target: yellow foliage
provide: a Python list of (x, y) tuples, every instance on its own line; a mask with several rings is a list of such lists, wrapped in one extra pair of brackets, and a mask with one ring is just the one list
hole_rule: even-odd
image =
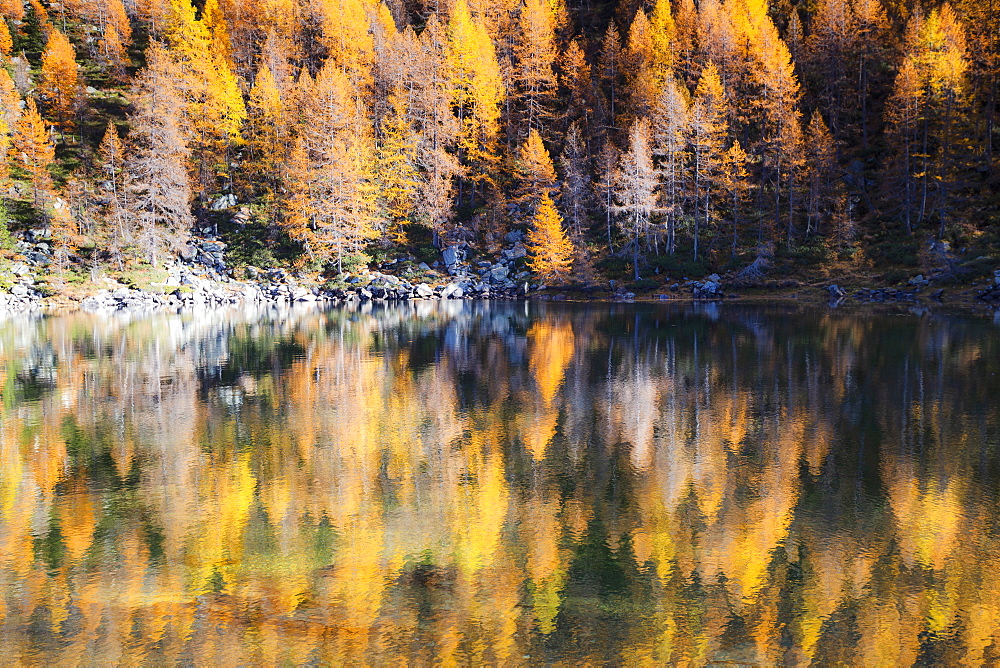
[(528, 233), (526, 244), (529, 251), (528, 265), (532, 272), (542, 281), (553, 283), (564, 282), (569, 276), (573, 265), (574, 249), (562, 224), (562, 219), (550, 197), (546, 194), (542, 199)]
[(499, 130), (500, 104), (506, 96), (493, 42), (484, 27), (471, 16), (466, 0), (457, 0), (448, 23), (447, 61), (450, 73), (452, 105), (458, 110), (463, 122), (459, 143), (475, 171), (470, 175), (474, 180), (487, 181), (492, 180), (492, 168), (498, 159), (495, 142)]

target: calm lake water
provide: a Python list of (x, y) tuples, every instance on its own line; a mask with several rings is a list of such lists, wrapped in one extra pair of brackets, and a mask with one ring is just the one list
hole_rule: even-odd
[(8, 663), (364, 664), (745, 664), (895, 666), (916, 664), (979, 665), (1000, 659), (1000, 328), (988, 321), (745, 307), (429, 302), (395, 307), (315, 311), (240, 311), (143, 317), (78, 315), (0, 322), (0, 662)]

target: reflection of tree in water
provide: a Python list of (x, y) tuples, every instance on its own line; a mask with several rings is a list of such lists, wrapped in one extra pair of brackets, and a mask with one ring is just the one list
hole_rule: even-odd
[(430, 302), (319, 313), (304, 311), (108, 320), (78, 316), (23, 321), (1, 328), (5, 401), (0, 429), (0, 577), (4, 584), (0, 652), (32, 661), (391, 662), (517, 663), (526, 661), (699, 664), (708, 661), (885, 665), (996, 662), (1000, 629), (996, 487), (1000, 422), (995, 407), (1000, 338), (984, 323), (762, 310)]

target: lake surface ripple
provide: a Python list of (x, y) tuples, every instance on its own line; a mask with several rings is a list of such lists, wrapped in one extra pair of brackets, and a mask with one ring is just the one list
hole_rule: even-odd
[(428, 302), (377, 308), (24, 318), (0, 322), (0, 659), (3, 663), (364, 664), (774, 665), (979, 665), (1000, 663), (1000, 328), (987, 321), (749, 307)]

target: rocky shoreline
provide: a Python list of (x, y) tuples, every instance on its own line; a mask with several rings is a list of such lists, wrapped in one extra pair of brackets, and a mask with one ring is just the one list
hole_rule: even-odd
[[(324, 281), (318, 275), (296, 273), (280, 268), (243, 267), (239, 281), (226, 263), (226, 243), (212, 236), (192, 237), (176, 259), (161, 266), (162, 279), (141, 289), (103, 278), (108, 287), (84, 292), (53, 291), (51, 285), (41, 285), (51, 276), (52, 252), (43, 232), (31, 230), (17, 244), (19, 259), (0, 272), (0, 313), (45, 310), (78, 310), (93, 311), (176, 309), (244, 304), (351, 303), (462, 299), (522, 299), (618, 301), (761, 299), (761, 294), (751, 296), (716, 273), (699, 280), (668, 281), (655, 292), (640, 296), (615, 281), (600, 285), (557, 287), (534, 283), (524, 261), (527, 254), (521, 231), (505, 236), (506, 247), (492, 259), (473, 258), (471, 248), (461, 243), (447, 247), (433, 264), (397, 259)], [(903, 288), (857, 288), (849, 290), (832, 283), (813, 287), (817, 302), (836, 307), (851, 301), (861, 304), (896, 304), (941, 303), (943, 290), (917, 275)], [(991, 282), (964, 292), (965, 305), (1000, 309), (1000, 270), (995, 271)], [(766, 299), (798, 298), (798, 291), (781, 285), (777, 290), (764, 289)]]

